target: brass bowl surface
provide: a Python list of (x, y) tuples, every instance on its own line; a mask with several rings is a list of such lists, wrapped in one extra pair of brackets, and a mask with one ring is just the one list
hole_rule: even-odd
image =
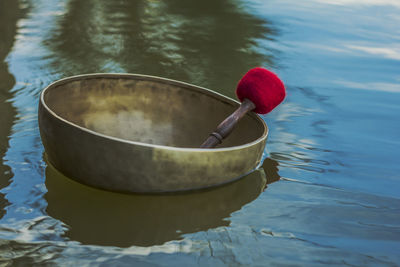
[(85, 184), (108, 190), (124, 192), (172, 192), (205, 188), (229, 182), (251, 172), (259, 165), (267, 137), (268, 129), (264, 121), (257, 115), (253, 113), (246, 115), (220, 148), (212, 149), (203, 149), (197, 148), (220, 122), (238, 107), (238, 102), (209, 90), (185, 83), (157, 77), (132, 74), (89, 74), (62, 79), (50, 85), (42, 91), (39, 104), (39, 125), (41, 137), (48, 159), (56, 168), (67, 176)]

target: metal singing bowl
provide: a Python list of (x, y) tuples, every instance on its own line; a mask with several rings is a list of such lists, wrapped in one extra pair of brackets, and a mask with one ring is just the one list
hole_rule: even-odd
[(203, 149), (197, 148), (219, 123), (239, 106), (238, 102), (209, 90), (185, 83), (157, 77), (129, 74), (89, 74), (62, 79), (50, 85), (42, 91), (39, 104), (39, 125), (41, 137), (49, 162), (65, 175), (82, 183), (107, 190), (126, 192), (167, 192), (199, 189), (223, 184), (237, 179), (253, 171), (260, 163), (268, 132), (265, 122), (257, 115), (253, 113), (246, 115), (239, 123), (234, 131), (218, 149)]

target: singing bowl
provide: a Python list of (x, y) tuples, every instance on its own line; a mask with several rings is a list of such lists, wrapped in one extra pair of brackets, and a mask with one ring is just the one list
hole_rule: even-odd
[(205, 188), (231, 182), (255, 170), (260, 163), (268, 132), (265, 122), (256, 114), (250, 113), (241, 120), (234, 131), (220, 147), (213, 149), (202, 149), (198, 148), (208, 135), (219, 123), (239, 106), (238, 102), (213, 91), (186, 83), (158, 77), (132, 74), (90, 74), (66, 78), (53, 83), (42, 91), (39, 103), (39, 127), (42, 140), (49, 162), (64, 175), (84, 184), (112, 191), (145, 193), (182, 191)]

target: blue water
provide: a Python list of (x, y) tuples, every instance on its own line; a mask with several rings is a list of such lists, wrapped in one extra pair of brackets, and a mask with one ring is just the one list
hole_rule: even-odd
[[(68, 266), (74, 264), (97, 266), (187, 266), (191, 265), (210, 266), (400, 266), (400, 43), (400, 1), (389, 0), (265, 1), (261, 0), (149, 1), (90, 1), (2, 0), (0, 4), (0, 149), (0, 264), (22, 266), (33, 265)], [(63, 176), (46, 163), (37, 123), (37, 109), (39, 92), (52, 81), (76, 74), (99, 72), (122, 72), (148, 74), (180, 80), (205, 87), (233, 97), (236, 83), (247, 70), (255, 66), (264, 66), (276, 72), (287, 86), (287, 98), (276, 110), (263, 117), (270, 128), (263, 168), (236, 183), (203, 192), (179, 195), (156, 196), (124, 195), (94, 189), (76, 183)]]

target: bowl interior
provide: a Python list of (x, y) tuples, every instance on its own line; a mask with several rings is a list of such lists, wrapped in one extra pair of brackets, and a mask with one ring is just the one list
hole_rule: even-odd
[[(167, 80), (152, 78), (95, 76), (88, 78), (66, 80), (49, 87), (45, 92), (43, 98), (46, 106), (60, 117), (77, 125), (102, 134), (123, 139), (151, 144), (181, 147), (197, 148), (208, 136), (215, 129), (217, 125), (239, 106), (235, 103), (227, 99), (196, 87)], [(264, 124), (254, 114), (245, 116), (239, 123), (233, 132), (220, 147), (227, 147), (241, 145), (254, 141), (262, 136), (265, 130)]]

